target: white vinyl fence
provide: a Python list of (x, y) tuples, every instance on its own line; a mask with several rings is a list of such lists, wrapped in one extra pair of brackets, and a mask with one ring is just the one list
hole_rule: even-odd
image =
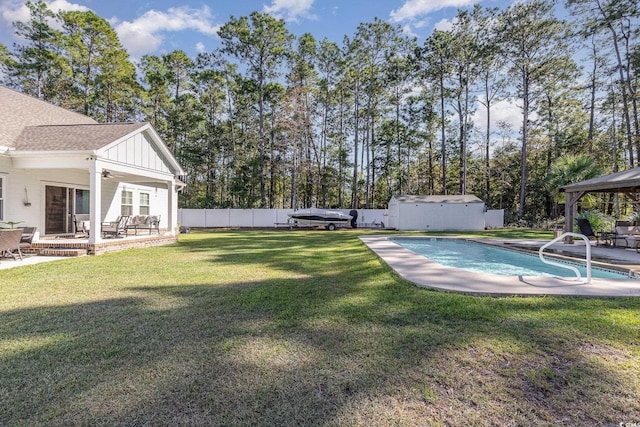
[[(181, 227), (206, 228), (213, 228), (236, 227), (244, 228), (261, 227), (273, 227), (286, 225), (289, 218), (287, 214), (295, 211), (292, 209), (178, 209), (178, 221)], [(382, 227), (388, 225), (387, 213), (387, 209), (358, 209), (357, 225), (361, 227), (370, 226)], [(348, 214), (351, 209), (336, 209), (334, 210)]]
[[(227, 227), (240, 228), (262, 228), (286, 225), (288, 221), (287, 213), (293, 213), (294, 209), (178, 209), (178, 222), (182, 227), (205, 228), (223, 228)], [(388, 209), (358, 209), (357, 223), (359, 227), (370, 227), (383, 228), (389, 226)], [(485, 213), (485, 228), (500, 228), (504, 226), (504, 210), (490, 210)], [(348, 214), (351, 209), (334, 209)]]
[(485, 229), (501, 228), (505, 227), (504, 226), (504, 209), (498, 209), (494, 210), (487, 210), (485, 213)]

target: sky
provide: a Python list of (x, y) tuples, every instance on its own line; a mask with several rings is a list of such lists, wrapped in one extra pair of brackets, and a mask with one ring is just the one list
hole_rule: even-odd
[[(420, 45), (436, 29), (449, 29), (458, 9), (472, 8), (474, 4), (505, 9), (513, 0), (268, 0), (97, 0), (44, 0), (51, 10), (91, 10), (108, 21), (118, 34), (122, 44), (130, 54), (132, 61), (136, 62), (145, 54), (161, 55), (180, 48), (193, 58), (200, 52), (212, 51), (222, 45), (216, 33), (220, 26), (229, 21), (230, 17), (248, 16), (253, 11), (268, 13), (285, 21), (288, 30), (296, 36), (309, 32), (319, 41), (325, 38), (341, 45), (345, 36), (353, 37), (360, 23), (373, 22), (375, 18), (400, 26), (407, 35), (416, 36)], [(13, 21), (29, 21), (29, 11), (24, 0), (0, 0), (0, 42), (11, 49), (14, 43), (22, 43), (14, 34)], [(506, 104), (493, 112), (493, 121), (503, 120), (516, 125), (519, 119), (518, 109)], [(483, 122), (478, 116), (478, 124)]]
[[(401, 26), (406, 34), (417, 36), (420, 43), (433, 32), (434, 28), (445, 28), (449, 26), (458, 8), (468, 8), (477, 3), (487, 6), (505, 8), (511, 0), (379, 0), (186, 0), (182, 1), (158, 0), (45, 0), (51, 10), (91, 10), (110, 22), (134, 61), (146, 54), (163, 54), (179, 48), (193, 56), (202, 51), (210, 51), (221, 45), (215, 32), (232, 16), (247, 16), (254, 11), (264, 12), (285, 20), (288, 30), (297, 36), (309, 32), (318, 40), (327, 39), (341, 44), (344, 36), (352, 36), (360, 23), (371, 22), (376, 18)], [(25, 0), (0, 0), (0, 42), (10, 47), (18, 40), (14, 37), (12, 21), (28, 21), (29, 15)]]

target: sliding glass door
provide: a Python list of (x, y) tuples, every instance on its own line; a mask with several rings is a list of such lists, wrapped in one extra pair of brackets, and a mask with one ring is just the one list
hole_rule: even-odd
[(60, 234), (75, 233), (73, 216), (76, 214), (89, 214), (89, 190), (66, 187), (51, 186), (47, 185), (45, 189), (45, 234)]

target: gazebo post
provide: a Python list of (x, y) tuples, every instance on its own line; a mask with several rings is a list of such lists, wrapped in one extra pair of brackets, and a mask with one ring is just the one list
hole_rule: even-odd
[[(576, 202), (585, 194), (584, 190), (579, 192), (565, 192), (565, 232), (572, 232), (576, 209)], [(566, 236), (564, 240), (566, 244), (567, 243), (573, 243), (573, 240), (571, 236)]]

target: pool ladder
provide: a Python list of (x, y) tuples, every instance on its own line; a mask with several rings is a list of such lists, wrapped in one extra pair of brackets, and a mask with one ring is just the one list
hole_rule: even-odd
[(539, 252), (539, 257), (542, 262), (551, 265), (572, 270), (577, 275), (576, 280), (581, 280), (582, 278), (580, 271), (576, 267), (561, 263), (548, 260), (544, 258), (543, 251), (550, 246), (568, 236), (582, 238), (586, 244), (586, 269), (587, 275), (585, 284), (591, 284), (591, 247), (588, 238), (582, 234), (571, 232), (566, 232), (540, 247)]

